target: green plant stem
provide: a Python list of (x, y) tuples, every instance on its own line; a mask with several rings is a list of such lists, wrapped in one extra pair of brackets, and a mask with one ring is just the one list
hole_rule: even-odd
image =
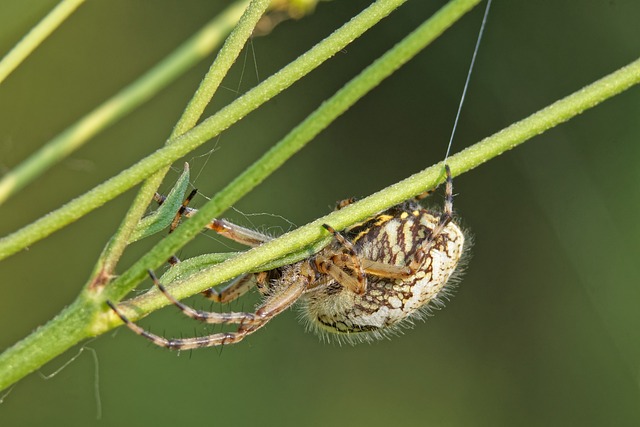
[(53, 212), (0, 240), (0, 260), (9, 256), (60, 229), (129, 189), (163, 167), (167, 166), (215, 136), (316, 68), (323, 62), (338, 52), (407, 0), (378, 0), (306, 53), (211, 117), (159, 150), (112, 178)]
[[(327, 222), (339, 230), (437, 185), (443, 178), (441, 162), (354, 204), (326, 216), (279, 238), (244, 253), (219, 265), (215, 269), (209, 268), (188, 278), (188, 283), (175, 283), (171, 290), (179, 298), (196, 293), (214, 284), (247, 271), (251, 271), (270, 260), (279, 258), (324, 237), (321, 224)], [(450, 157), (447, 162), (456, 176), (475, 167), (533, 137), (575, 116), (609, 98), (640, 82), (640, 58), (630, 64), (515, 124)], [(4, 389), (53, 358), (88, 335), (97, 335), (117, 326), (119, 322), (112, 313), (106, 311), (98, 312), (101, 301), (85, 301), (81, 299), (67, 308), (52, 321), (0, 355), (0, 390)], [(134, 312), (137, 316), (167, 303), (152, 295), (145, 298)]]
[(183, 134), (195, 126), (229, 70), (239, 56), (247, 41), (252, 34), (258, 22), (270, 4), (270, 0), (252, 0), (235, 28), (231, 33), (194, 94), (172, 132), (171, 137), (174, 138)]
[[(224, 78), (244, 47), (255, 27), (269, 5), (271, 0), (252, 0), (224, 44), (173, 130), (167, 144), (171, 144), (180, 136), (190, 129), (194, 127), (200, 117)], [(168, 165), (155, 173), (145, 181), (115, 234), (99, 258), (91, 277), (87, 283), (86, 288), (93, 289), (107, 283), (113, 275), (117, 263), (129, 242), (131, 234), (139, 222), (154, 194), (169, 170)]]
[(15, 45), (13, 49), (4, 56), (0, 62), (0, 83), (2, 83), (11, 73), (68, 17), (86, 0), (63, 0), (52, 10)]
[(94, 136), (145, 102), (213, 51), (231, 30), (240, 17), (249, 0), (241, 0), (232, 4), (153, 68), (48, 142), (40, 149), (0, 179), (0, 205), (6, 200), (55, 164), (83, 145)]

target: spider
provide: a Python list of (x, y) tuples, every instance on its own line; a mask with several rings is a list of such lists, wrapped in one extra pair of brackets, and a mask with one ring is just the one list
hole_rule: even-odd
[[(151, 278), (160, 291), (187, 316), (210, 324), (235, 324), (238, 328), (233, 332), (223, 332), (201, 337), (170, 339), (150, 333), (131, 321), (111, 302), (106, 302), (132, 331), (159, 346), (176, 350), (185, 350), (236, 343), (263, 327), (270, 320), (298, 301), (301, 309), (301, 316), (309, 329), (314, 331), (325, 339), (335, 335), (339, 340), (352, 343), (372, 340), (396, 334), (402, 326), (412, 325), (414, 319), (422, 319), (429, 311), (430, 302), (439, 307), (466, 248), (465, 233), (453, 220), (453, 188), (450, 170), (446, 165), (445, 208), (440, 212), (425, 209), (418, 203), (419, 197), (385, 210), (369, 220), (349, 227), (341, 233), (325, 223), (324, 228), (333, 235), (333, 241), (312, 257), (273, 270), (241, 276), (222, 289), (209, 288), (202, 294), (216, 302), (225, 303), (234, 300), (256, 286), (263, 296), (263, 300), (254, 313), (238, 312), (210, 312), (193, 309), (174, 298), (150, 271)], [(207, 227), (228, 238), (250, 246), (256, 246), (272, 238), (263, 234), (231, 223), (225, 220), (213, 219)], [(192, 216), (196, 210), (186, 207), (190, 194), (175, 218)], [(352, 199), (337, 203), (337, 210), (352, 203)], [(171, 227), (177, 226), (177, 219)]]

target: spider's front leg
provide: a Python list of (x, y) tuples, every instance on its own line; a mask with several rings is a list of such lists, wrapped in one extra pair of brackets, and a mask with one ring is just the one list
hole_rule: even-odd
[[(317, 269), (322, 273), (328, 274), (341, 284), (356, 293), (361, 294), (366, 291), (367, 283), (365, 273), (359, 258), (352, 243), (348, 240), (332, 227), (327, 224), (323, 224), (324, 228), (333, 235), (336, 240), (344, 249), (347, 253), (340, 253), (327, 257), (318, 256), (315, 260)], [(355, 277), (346, 273), (344, 267), (351, 269), (355, 273)]]
[(255, 274), (245, 274), (238, 277), (233, 280), (226, 286), (220, 290), (217, 290), (214, 286), (202, 292), (201, 295), (217, 303), (228, 303), (242, 296), (254, 287), (258, 281)]
[(435, 244), (437, 239), (444, 231), (446, 227), (450, 224), (453, 219), (453, 184), (451, 171), (448, 165), (445, 165), (446, 180), (445, 183), (445, 201), (442, 214), (438, 218), (437, 222), (422, 244), (413, 255), (407, 265), (409, 271), (408, 275), (411, 276), (424, 267), (425, 263), (429, 259), (428, 255)]
[[(247, 246), (254, 247), (271, 240), (271, 237), (248, 228), (243, 227), (223, 219), (218, 219), (214, 218), (204, 227), (211, 230), (224, 237)], [(197, 194), (197, 190), (193, 190), (183, 202), (181, 207), (176, 214), (170, 228), (170, 233), (174, 231), (182, 218), (189, 218), (195, 215), (199, 210), (188, 206), (193, 197)], [(153, 198), (158, 204), (162, 204), (166, 198), (157, 192)]]

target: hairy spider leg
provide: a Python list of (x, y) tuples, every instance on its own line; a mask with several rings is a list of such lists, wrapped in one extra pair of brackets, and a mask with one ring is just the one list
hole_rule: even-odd
[(189, 194), (182, 203), (171, 224), (170, 227), (169, 233), (172, 233), (176, 229), (179, 224), (181, 219), (184, 215), (189, 203), (197, 193), (197, 189), (193, 189)]
[[(327, 273), (331, 275), (342, 284), (350, 287), (356, 293), (361, 294), (365, 292), (367, 286), (366, 277), (360, 259), (355, 250), (352, 243), (345, 238), (341, 234), (328, 224), (323, 224), (323, 226), (340, 244), (348, 253), (348, 257), (343, 257), (344, 254), (335, 255), (328, 261), (332, 264), (323, 266)], [(356, 272), (355, 285), (352, 280), (347, 280), (345, 284), (343, 276), (344, 271), (340, 267), (347, 266), (349, 261), (354, 272)], [(339, 273), (336, 268), (341, 271)]]
[[(273, 239), (269, 236), (248, 228), (240, 226), (224, 219), (218, 219), (214, 218), (204, 227), (211, 230), (224, 237), (250, 247), (254, 247)], [(189, 218), (195, 215), (199, 210), (187, 206), (198, 191), (194, 189), (185, 200), (172, 223), (170, 230), (171, 233), (177, 226), (181, 217)], [(162, 204), (166, 197), (156, 192), (154, 199), (158, 204)]]
[(414, 254), (408, 266), (412, 274), (422, 268), (427, 259), (427, 255), (434, 245), (438, 236), (443, 232), (445, 228), (453, 219), (453, 185), (451, 172), (449, 166), (445, 165), (446, 180), (445, 189), (445, 199), (443, 212), (440, 216), (437, 224), (433, 229), (428, 237), (423, 244)]
[(221, 289), (218, 290), (213, 287), (201, 292), (201, 295), (217, 303), (228, 303), (240, 297), (253, 288), (256, 284), (265, 280), (260, 278), (260, 275), (264, 276), (264, 274), (260, 273), (258, 274), (245, 274), (234, 279), (227, 285)]
[(166, 296), (169, 301), (183, 312), (187, 316), (205, 323), (216, 324), (240, 324), (251, 323), (255, 321), (255, 315), (249, 313), (239, 312), (213, 312), (193, 309), (175, 298), (159, 281), (153, 272), (149, 269), (148, 273), (154, 283), (162, 293)]
[[(239, 342), (246, 336), (253, 333), (265, 325), (271, 319), (291, 306), (305, 291), (309, 283), (307, 276), (301, 276), (301, 280), (292, 281), (282, 288), (282, 292), (270, 297), (259, 307), (255, 313), (234, 313), (238, 317), (234, 320), (240, 320), (238, 328), (236, 332), (227, 332), (212, 334), (207, 336), (190, 338), (170, 339), (151, 333), (129, 320), (111, 301), (106, 301), (110, 308), (114, 311), (130, 330), (139, 335), (144, 337), (156, 345), (175, 350), (186, 350), (230, 344)], [(183, 305), (164, 290), (165, 295), (188, 316), (209, 323), (228, 323), (226, 322), (211, 322), (212, 317), (199, 315), (206, 313), (197, 311)], [(159, 285), (156, 278), (152, 275), (153, 280)], [(226, 313), (208, 313), (214, 315), (218, 315)], [(241, 319), (252, 319), (245, 322)]]

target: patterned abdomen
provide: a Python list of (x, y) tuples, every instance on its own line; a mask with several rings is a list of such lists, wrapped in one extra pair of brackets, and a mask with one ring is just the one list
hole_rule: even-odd
[[(344, 236), (353, 243), (357, 255), (366, 270), (371, 261), (378, 263), (375, 274), (366, 274), (367, 286), (364, 293), (358, 294), (344, 287), (336, 281), (331, 281), (327, 285), (307, 294), (303, 302), (303, 314), (309, 326), (324, 337), (326, 332), (338, 333), (338, 339), (368, 341), (395, 333), (400, 326), (412, 323), (413, 319), (423, 317), (430, 302), (441, 303), (438, 299), (458, 265), (465, 246), (465, 237), (459, 226), (452, 221), (438, 231), (440, 214), (427, 210), (412, 202), (391, 208), (368, 221), (345, 230)], [(401, 278), (393, 277), (393, 273), (410, 265), (418, 266), (415, 270)], [(415, 255), (421, 248), (424, 253), (423, 261), (418, 262)], [(339, 250), (337, 245), (324, 249), (328, 252)], [(387, 273), (384, 266), (393, 266)]]

